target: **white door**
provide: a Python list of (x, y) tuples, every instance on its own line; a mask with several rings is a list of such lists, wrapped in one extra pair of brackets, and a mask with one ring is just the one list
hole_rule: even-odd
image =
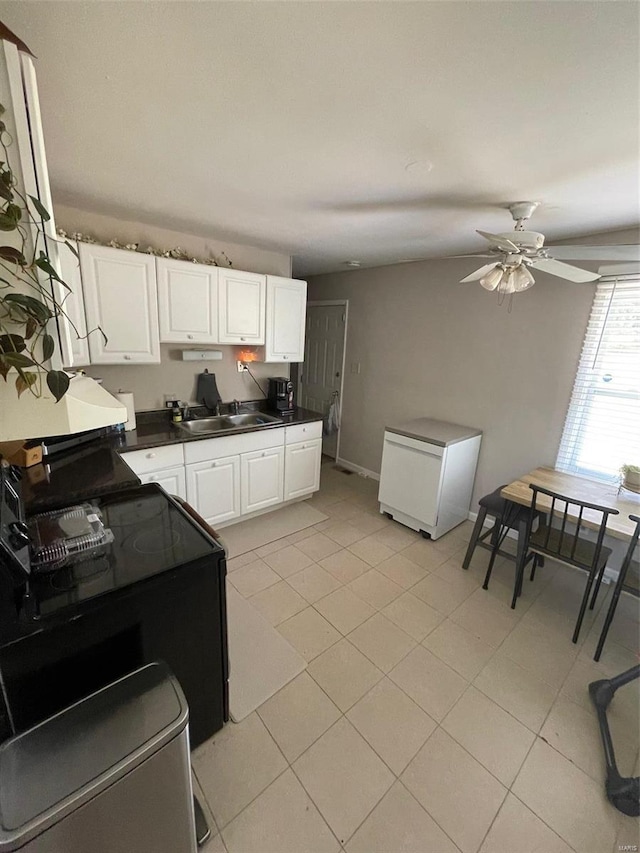
[(101, 328), (107, 338), (106, 343), (99, 331), (89, 335), (89, 348), (92, 364), (160, 363), (160, 352), (155, 257), (131, 251), (83, 243), (80, 247), (81, 270), (84, 290), (87, 325), (89, 329)]
[(156, 258), (160, 333), (160, 340), (164, 342), (197, 343), (218, 343), (218, 269), (211, 266), (164, 258)]
[(140, 475), (140, 479), (142, 484), (152, 483), (156, 483), (162, 487), (168, 494), (177, 496), (186, 501), (186, 478), (184, 466), (176, 468), (163, 470), (159, 471)]
[(192, 464), (186, 467), (187, 477), (187, 500), (206, 521), (213, 525), (238, 517), (240, 513), (240, 455)]
[(284, 476), (284, 446), (261, 451), (257, 451), (241, 455), (241, 511), (243, 515), (283, 502)]
[(307, 282), (267, 275), (265, 362), (302, 362), (304, 358), (305, 325)]
[[(338, 402), (341, 408), (341, 394), (344, 350), (346, 330), (346, 305), (307, 305), (305, 362), (300, 374), (298, 402), (300, 406), (327, 415), (333, 397), (337, 392)], [(337, 451), (337, 432), (323, 437), (323, 452), (335, 458)]]
[(317, 439), (311, 441), (288, 445), (285, 454), (285, 479), (284, 500), (290, 500), (319, 490), (322, 447), (322, 439)]
[(239, 344), (265, 344), (265, 305), (266, 275), (219, 269), (219, 342)]
[[(62, 298), (62, 307), (64, 314), (59, 318), (63, 359), (63, 365), (68, 368), (91, 364), (90, 359), (82, 282), (79, 259), (68, 246), (63, 243), (58, 243), (57, 247), (59, 271), (61, 277), (71, 290), (64, 290), (65, 294)], [(69, 242), (77, 250), (77, 244)]]

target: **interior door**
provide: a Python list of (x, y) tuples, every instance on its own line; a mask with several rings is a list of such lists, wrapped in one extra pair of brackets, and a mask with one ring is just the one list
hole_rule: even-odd
[[(345, 335), (346, 337), (346, 305), (307, 305), (305, 359), (301, 370), (299, 392), (299, 405), (327, 416), (333, 395), (337, 392), (340, 408), (342, 402), (340, 398), (342, 381)], [(336, 458), (338, 433), (323, 435), (322, 452)]]

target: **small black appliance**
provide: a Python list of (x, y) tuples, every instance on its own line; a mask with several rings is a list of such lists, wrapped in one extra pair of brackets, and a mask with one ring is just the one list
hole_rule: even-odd
[(268, 400), (270, 409), (281, 414), (284, 413), (290, 413), (295, 411), (294, 400), (294, 390), (293, 383), (288, 379), (284, 377), (271, 377), (268, 381)]

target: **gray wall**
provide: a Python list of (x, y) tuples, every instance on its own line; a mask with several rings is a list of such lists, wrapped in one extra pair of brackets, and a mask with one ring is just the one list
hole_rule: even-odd
[[(163, 344), (161, 348), (161, 363), (156, 365), (128, 366), (94, 366), (85, 368), (89, 376), (102, 378), (106, 389), (113, 392), (124, 390), (134, 392), (136, 410), (162, 408), (164, 393), (175, 393), (185, 402), (195, 402), (196, 375), (206, 368), (216, 375), (218, 387), (223, 400), (244, 400), (260, 398), (260, 392), (247, 373), (238, 373), (236, 363), (241, 347), (222, 345), (214, 347), (223, 352), (223, 360), (199, 363), (181, 361), (181, 344)], [(84, 211), (56, 204), (55, 209), (56, 226), (70, 232), (77, 231), (90, 234), (100, 241), (140, 242), (143, 247), (173, 248), (179, 246), (199, 257), (207, 258), (211, 253), (217, 255), (224, 250), (236, 269), (286, 276), (290, 276), (291, 256), (255, 247), (230, 243), (213, 237), (209, 239)], [(256, 363), (251, 370), (265, 388), (265, 377), (288, 375), (288, 365)], [(257, 356), (263, 359), (264, 347), (256, 347)]]
[[(384, 425), (424, 415), (479, 428), (484, 431), (472, 505), (484, 494), (535, 467), (554, 463), (593, 297), (595, 284), (575, 284), (535, 272), (536, 284), (530, 291), (514, 296), (511, 313), (506, 302), (499, 306), (496, 295), (483, 290), (477, 283), (459, 284), (458, 280), (474, 269), (473, 260), (437, 260), (313, 277), (309, 282), (309, 300), (349, 299), (349, 318), (340, 457), (377, 473), (380, 469)], [(351, 364), (360, 362), (361, 373), (351, 373)]]

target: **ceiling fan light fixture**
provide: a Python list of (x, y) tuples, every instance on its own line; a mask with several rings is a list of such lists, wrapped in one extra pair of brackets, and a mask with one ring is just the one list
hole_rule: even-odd
[(485, 289), (489, 291), (494, 291), (502, 281), (504, 270), (503, 266), (497, 265), (479, 280), (480, 285)]
[(515, 280), (516, 270), (513, 268), (507, 268), (504, 272), (502, 278), (497, 287), (498, 292), (504, 294), (511, 294), (515, 292)]
[(531, 273), (525, 265), (521, 264), (514, 274), (514, 284), (515, 292), (521, 292), (530, 288), (535, 282), (535, 280)]

